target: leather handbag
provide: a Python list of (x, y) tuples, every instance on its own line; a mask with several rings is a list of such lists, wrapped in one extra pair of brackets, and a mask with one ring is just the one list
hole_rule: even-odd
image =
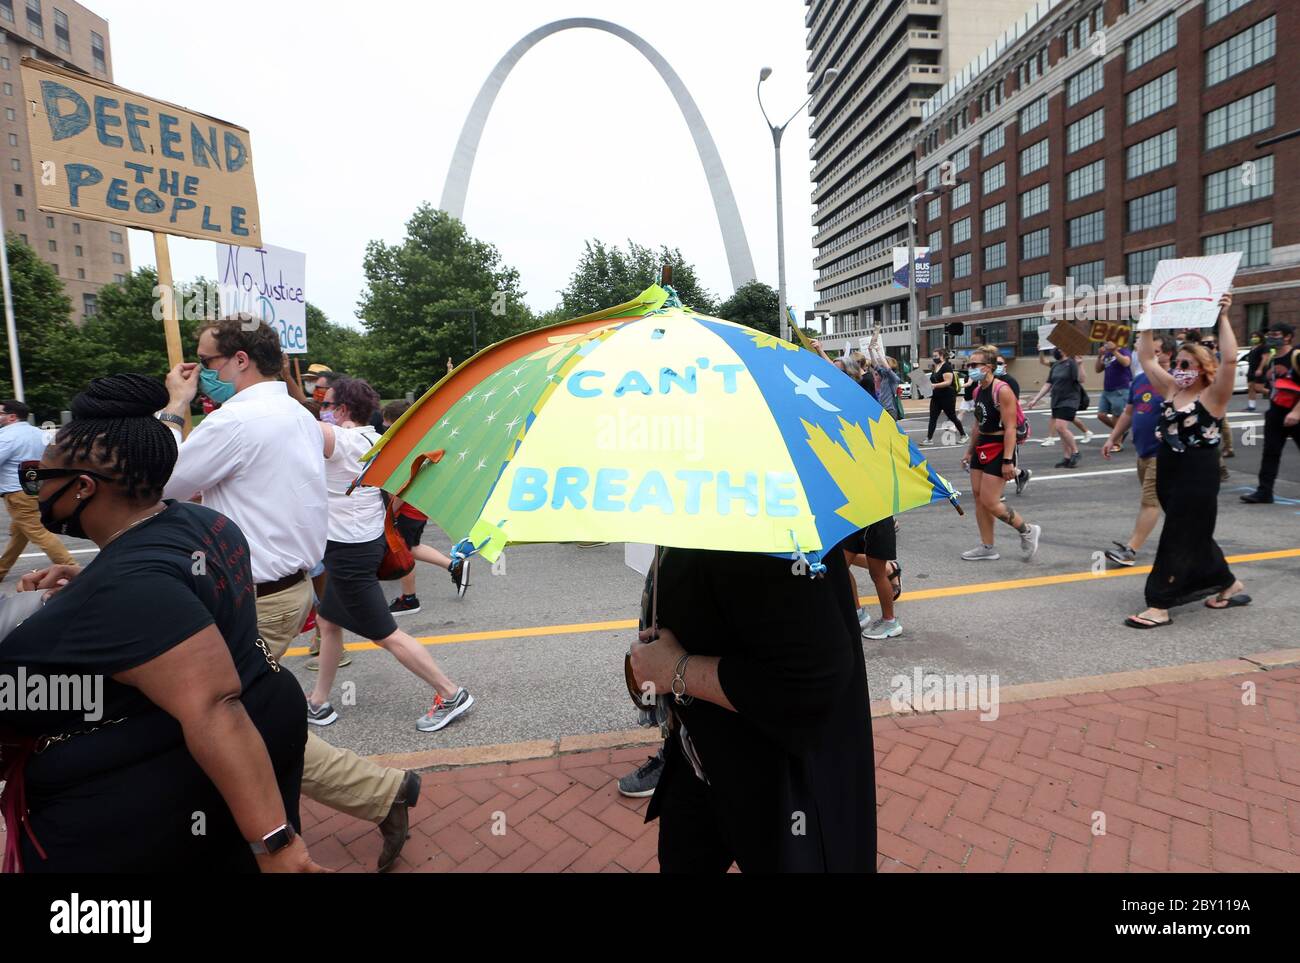
[(390, 503), (385, 512), (384, 534), (385, 538), (385, 551), (378, 570), (378, 580), (383, 581), (392, 581), (401, 579), (412, 572), (415, 566), (415, 561), (410, 550), (405, 541), (396, 528), (394, 505)]

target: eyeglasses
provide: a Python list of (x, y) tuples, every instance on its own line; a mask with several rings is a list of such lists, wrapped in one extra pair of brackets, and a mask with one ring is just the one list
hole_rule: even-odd
[(112, 482), (114, 479), (90, 470), (75, 468), (40, 468), (40, 461), (25, 461), (19, 464), (19, 479), (23, 492), (32, 497), (38, 497), (41, 484), (44, 480), (56, 478), (76, 477), (84, 475), (106, 482)]
[(208, 356), (198, 355), (198, 360), (201, 367), (208, 368), (211, 362), (224, 358), (228, 358), (229, 356), (222, 355)]
[(1190, 369), (1199, 370), (1199, 365), (1186, 359), (1182, 359), (1176, 363), (1175, 367), (1180, 370), (1184, 370), (1185, 371)]
[(1217, 348), (1216, 342), (1212, 341), (1201, 341), (1200, 344), (1204, 347), (1213, 350)]

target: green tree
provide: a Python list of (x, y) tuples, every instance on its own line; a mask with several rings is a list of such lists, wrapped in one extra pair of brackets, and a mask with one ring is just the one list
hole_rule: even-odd
[(424, 203), (407, 223), (405, 240), (393, 246), (377, 240), (368, 245), (364, 263), (367, 286), (360, 300), (358, 313), (366, 328), (366, 337), (358, 344), (356, 369), (367, 372), (383, 397), (397, 397), (409, 391), (421, 393), (445, 374), (447, 358), (461, 363), (473, 352), (474, 331), (479, 349), (533, 326), (532, 314), (524, 303), (517, 270), (504, 265), (495, 246), (471, 237), (459, 220)]
[[(142, 267), (129, 274), (125, 281), (106, 285), (98, 291), (96, 314), (87, 319), (80, 330), (80, 350), (89, 352), (90, 377), (127, 372), (163, 377), (170, 369), (157, 274), (153, 267)], [(216, 314), (215, 302), (208, 296), (208, 283), (200, 279), (192, 283), (176, 285), (175, 298), (183, 355), (192, 361), (197, 330), (201, 321)]]
[(779, 336), (779, 296), (775, 289), (755, 278), (744, 284), (727, 300), (718, 307), (717, 316), (755, 329), (774, 336)]
[[(71, 318), (72, 304), (52, 267), (16, 235), (10, 233), (5, 239), (11, 278), (11, 289), (25, 397), (38, 422), (48, 419), (57, 420), (60, 412), (86, 384), (79, 364), (82, 355), (75, 350), (76, 332)], [(9, 365), (0, 374), (0, 396), (7, 400), (15, 395)]]
[(628, 302), (660, 280), (663, 265), (671, 265), (673, 269), (673, 287), (684, 305), (706, 314), (715, 314), (716, 300), (701, 284), (694, 266), (686, 262), (680, 251), (663, 246), (657, 251), (629, 240), (627, 252), (595, 239), (585, 243), (585, 250), (566, 288), (560, 292), (564, 311), (570, 317), (577, 317)]

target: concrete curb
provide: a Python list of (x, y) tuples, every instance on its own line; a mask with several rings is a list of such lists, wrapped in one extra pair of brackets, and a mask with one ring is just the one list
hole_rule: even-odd
[[(1229, 659), (1003, 687), (999, 691), (999, 704), (1008, 704), (1152, 686), (1196, 682), (1278, 669), (1300, 666), (1300, 647), (1271, 651)], [(657, 745), (661, 738), (658, 727), (628, 730), (504, 744), (433, 750), (415, 753), (380, 755), (369, 757), (381, 765), (414, 770), (433, 770), (532, 761), (603, 749), (618, 749)], [(871, 702), (871, 718), (936, 716), (942, 713), (896, 711), (889, 699)]]

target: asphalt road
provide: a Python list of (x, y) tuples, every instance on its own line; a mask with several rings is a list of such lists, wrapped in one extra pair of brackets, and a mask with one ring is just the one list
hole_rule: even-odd
[[(1022, 586), (1020, 581), (1091, 573), (1097, 553), (1129, 534), (1139, 499), (1132, 446), (1110, 461), (1101, 459), (1102, 428), (1075, 470), (1055, 469), (1061, 446), (1042, 447), (1033, 440), (1022, 449), (1022, 462), (1036, 474), (1024, 496), (1011, 498), (1023, 515), (1045, 528), (1038, 558), (1022, 563), (1011, 531), (997, 533), (1003, 560), (969, 564), (959, 554), (979, 542), (972, 511), (963, 519), (944, 504), (902, 515), (899, 548), (905, 571), (899, 614), (906, 632), (894, 641), (864, 643), (872, 698), (888, 697), (893, 676), (923, 672), (996, 675), (1001, 686), (1239, 656), (1293, 645), (1300, 608), (1300, 454), (1293, 447), (1285, 453), (1277, 493), (1294, 504), (1244, 506), (1237, 495), (1253, 486), (1262, 440), (1242, 445), (1242, 431), (1262, 416), (1243, 413), (1244, 397), (1233, 404), (1237, 451), (1221, 496), (1217, 537), (1227, 556), (1290, 550), (1297, 556), (1234, 564), (1256, 604), (1222, 613), (1195, 606), (1175, 611), (1173, 628), (1140, 633), (1122, 626), (1123, 616), (1142, 609), (1143, 574)], [(478, 702), (474, 710), (439, 734), (420, 734), (414, 725), (432, 698), (423, 685), (380, 649), (353, 651), (353, 665), (340, 671), (333, 698), (342, 718), (319, 735), (362, 753), (401, 752), (538, 739), (630, 728), (637, 723), (622, 681), (622, 658), (634, 631), (614, 624), (635, 620), (642, 578), (624, 565), (622, 545), (585, 549), (565, 544), (509, 548), (503, 572), (477, 563), (466, 599), (457, 600), (447, 573), (420, 565), (417, 586), (424, 610), (398, 619), (402, 628), (423, 640), (453, 680), (469, 688)], [(934, 465), (963, 493), (970, 489), (958, 466), (961, 446), (934, 448)], [(291, 656), (287, 663), (307, 687), (315, 677), (304, 669), (306, 656)], [(1031, 412), (1034, 440), (1046, 435), (1046, 415)], [(446, 550), (450, 541), (431, 525), (425, 541)], [(923, 438), (925, 419), (908, 417), (903, 429)], [(1137, 563), (1150, 565), (1159, 529)], [(340, 704), (343, 683), (355, 692), (355, 705)], [(864, 571), (858, 579), (864, 595), (873, 593)]]

